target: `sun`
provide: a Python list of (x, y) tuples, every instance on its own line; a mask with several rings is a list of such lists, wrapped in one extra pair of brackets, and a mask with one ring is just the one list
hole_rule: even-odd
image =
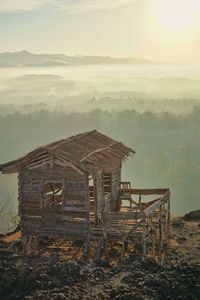
[(200, 17), (200, 0), (155, 0), (155, 16), (157, 20), (159, 26), (161, 26), (168, 30), (173, 31), (182, 31), (187, 30), (194, 26), (197, 22)]

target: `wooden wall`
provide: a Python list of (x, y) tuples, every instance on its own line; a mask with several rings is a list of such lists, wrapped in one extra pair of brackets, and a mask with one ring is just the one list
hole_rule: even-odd
[(104, 199), (103, 182), (103, 176), (102, 171), (99, 171), (96, 175), (96, 193), (97, 209), (97, 218), (101, 218), (101, 214), (103, 210), (104, 206)]
[[(22, 232), (25, 234), (49, 234), (54, 233), (69, 235), (76, 235), (84, 237), (87, 233), (89, 217), (88, 185), (87, 175), (82, 175), (75, 171), (70, 167), (55, 166), (53, 170), (48, 169), (26, 170), (19, 174), (19, 211), (21, 219)], [(62, 187), (62, 206), (48, 206), (46, 202), (47, 200), (44, 196), (44, 184), (48, 182), (55, 184), (59, 183)]]
[[(26, 235), (43, 234), (43, 235), (62, 234), (71, 237), (86, 238), (90, 225), (90, 209), (89, 186), (88, 174), (79, 172), (70, 166), (63, 166), (54, 164), (53, 167), (46, 164), (37, 168), (32, 169), (24, 168), (19, 174), (19, 211), (21, 219), (21, 223), (22, 233)], [(104, 180), (102, 171), (97, 171), (95, 176), (96, 216), (96, 220), (100, 219), (104, 208)], [(121, 178), (121, 165), (111, 173), (110, 188), (112, 197), (111, 210), (117, 210), (119, 206), (119, 190)], [(62, 193), (56, 193), (60, 189)], [(52, 195), (53, 188), (53, 197)]]
[(111, 184), (112, 202), (112, 206), (113, 210), (118, 210), (120, 205), (119, 198), (120, 189), (121, 175), (121, 165), (113, 171), (111, 176), (112, 178)]

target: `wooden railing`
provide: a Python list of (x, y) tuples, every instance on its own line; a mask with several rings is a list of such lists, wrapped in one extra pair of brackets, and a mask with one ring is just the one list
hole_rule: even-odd
[(131, 199), (126, 195), (139, 195), (140, 200), (142, 195), (160, 195), (157, 198), (148, 202), (141, 202), (137, 203), (132, 200), (134, 205), (133, 209), (130, 207), (116, 211), (111, 211), (105, 209), (102, 213), (102, 221), (101, 228), (103, 235), (103, 239), (107, 244), (107, 241), (122, 241), (122, 257), (124, 254), (124, 248), (125, 242), (129, 242), (135, 245), (139, 243), (142, 247), (143, 251), (143, 256), (150, 255), (154, 257), (162, 255), (165, 243), (167, 242), (169, 236), (170, 220), (170, 190), (166, 188), (164, 189), (121, 189), (121, 195), (124, 195), (126, 199)]
[[(148, 252), (147, 242), (151, 244), (151, 250), (153, 257), (158, 253), (162, 253), (163, 249), (164, 241), (168, 240), (170, 228), (170, 190), (167, 188), (160, 189), (121, 189), (121, 194), (124, 200), (123, 194), (124, 196), (131, 195), (139, 195), (140, 200), (142, 195), (148, 196), (149, 195), (159, 195), (159, 197), (155, 199), (148, 202), (138, 202), (132, 201), (136, 208), (126, 210), (122, 210), (115, 212), (105, 212), (103, 215), (103, 222), (104, 234), (112, 239), (113, 238), (121, 237), (124, 240), (130, 238), (135, 242), (137, 238), (140, 241), (143, 249), (143, 255), (146, 256)], [(129, 200), (129, 197), (126, 198)]]
[(155, 188), (153, 189), (121, 189), (121, 193), (123, 194), (140, 195), (162, 195), (166, 194), (169, 190), (169, 188)]

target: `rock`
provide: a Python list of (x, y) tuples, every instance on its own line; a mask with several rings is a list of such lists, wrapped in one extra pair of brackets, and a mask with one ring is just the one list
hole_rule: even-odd
[(159, 287), (166, 288), (168, 285), (166, 281), (164, 280), (152, 279), (154, 280), (147, 280), (144, 282), (144, 286), (145, 285), (152, 288)]
[(171, 226), (178, 229), (183, 229), (184, 225), (185, 225), (183, 221), (180, 219), (176, 219), (178, 220), (175, 220), (171, 222)]
[[(116, 299), (116, 297), (117, 297), (121, 296), (120, 297), (128, 293), (131, 293), (131, 289), (128, 287), (124, 285), (119, 285), (119, 286), (115, 288), (115, 286), (112, 290), (110, 294), (110, 299)], [(119, 297), (118, 299), (120, 299)]]
[(109, 268), (110, 266), (110, 265), (107, 261), (100, 259), (95, 262), (96, 264), (96, 266), (105, 268)]
[(20, 251), (20, 253), (23, 249), (23, 245), (21, 240), (18, 240), (12, 243), (12, 247), (14, 251)]
[(177, 240), (178, 243), (183, 243), (187, 241), (188, 240), (184, 237), (179, 237)]
[(114, 298), (114, 300), (142, 300), (146, 299), (143, 297), (144, 296), (138, 295), (134, 292), (130, 293), (126, 293), (123, 295), (119, 295)]
[(200, 210), (194, 210), (196, 211), (192, 211), (189, 213), (184, 215), (184, 220), (187, 221), (200, 221)]
[(65, 294), (61, 293), (52, 293), (51, 295), (51, 299), (54, 300), (68, 300), (69, 299)]

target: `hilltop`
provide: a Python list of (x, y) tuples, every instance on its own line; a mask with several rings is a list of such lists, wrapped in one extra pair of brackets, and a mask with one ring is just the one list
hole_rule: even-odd
[(22, 246), (20, 240), (20, 233), (19, 231), (0, 237), (0, 298), (6, 300), (14, 299), (39, 300), (47, 299), (51, 300), (70, 299), (76, 300), (81, 299), (123, 300), (136, 299), (134, 300), (180, 299), (184, 300), (188, 299), (195, 300), (199, 299), (200, 289), (200, 262), (199, 258), (200, 240), (200, 210), (186, 215), (185, 218), (176, 218), (172, 220), (171, 227), (171, 236), (170, 245), (164, 261), (160, 262), (156, 262), (150, 258), (144, 260), (139, 256), (131, 252), (127, 255), (123, 261), (119, 262), (119, 245), (114, 245), (110, 248), (107, 261), (101, 260), (102, 261), (84, 263), (80, 258), (79, 251), (81, 246), (77, 241), (69, 245), (48, 239), (40, 239), (37, 248), (39, 252), (35, 249), (25, 256), (21, 255)]

